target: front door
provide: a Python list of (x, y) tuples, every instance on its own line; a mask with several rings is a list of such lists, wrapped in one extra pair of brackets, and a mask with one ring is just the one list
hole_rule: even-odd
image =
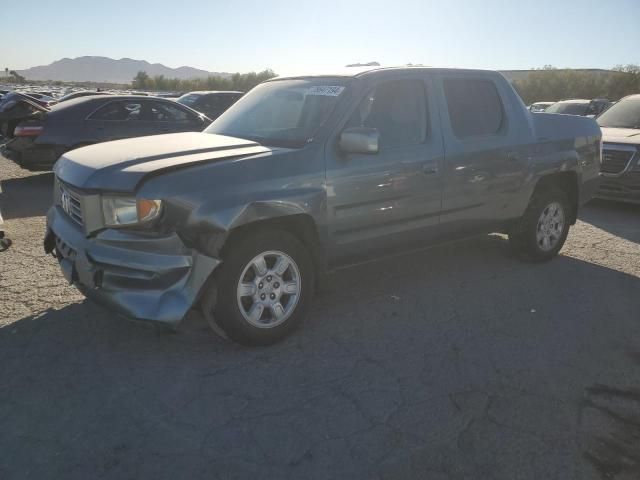
[(381, 81), (367, 90), (342, 129), (359, 126), (378, 129), (379, 135), (379, 152), (370, 154), (342, 154), (330, 145), (327, 149), (327, 201), (330, 241), (332, 245), (328, 261), (340, 263), (359, 260), (363, 257), (387, 253), (399, 246), (408, 246), (415, 237), (419, 237), (438, 224), (441, 205), (441, 190), (440, 171), (443, 159), (442, 137), (436, 109), (431, 94), (431, 85), (428, 78), (415, 77)]

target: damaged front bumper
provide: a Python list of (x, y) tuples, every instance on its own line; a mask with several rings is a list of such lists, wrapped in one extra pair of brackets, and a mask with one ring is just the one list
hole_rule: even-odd
[(87, 297), (118, 313), (133, 319), (155, 321), (176, 326), (194, 304), (204, 283), (219, 264), (219, 260), (205, 255), (186, 247), (178, 235), (174, 233), (165, 235), (134, 233), (124, 230), (108, 229), (88, 238), (78, 224), (65, 214), (59, 206), (53, 206), (47, 214), (47, 233), (45, 239), (45, 251), (54, 253), (58, 260), (65, 278), (74, 285)]

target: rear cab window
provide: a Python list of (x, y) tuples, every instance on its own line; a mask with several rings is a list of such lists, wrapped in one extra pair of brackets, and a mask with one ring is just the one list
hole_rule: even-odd
[(505, 110), (501, 98), (493, 81), (489, 79), (456, 77), (458, 78), (443, 78), (443, 84), (444, 94), (452, 131), (458, 139), (496, 135), (502, 130), (505, 122)]

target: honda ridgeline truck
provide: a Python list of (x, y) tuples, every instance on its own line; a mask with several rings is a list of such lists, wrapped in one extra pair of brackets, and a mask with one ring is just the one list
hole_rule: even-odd
[(601, 132), (595, 120), (586, 117), (530, 113), (509, 83), (498, 72), (414, 67), (360, 70), (337, 74), (278, 78), (258, 85), (201, 133), (181, 133), (108, 142), (67, 152), (55, 164), (55, 199), (47, 217), (46, 251), (56, 255), (65, 278), (88, 296), (124, 316), (176, 325), (191, 307), (200, 306), (209, 320), (235, 341), (251, 345), (274, 343), (297, 328), (310, 306), (316, 285), (322, 274), (339, 266), (485, 232), (506, 232), (515, 251), (531, 261), (548, 261), (560, 251), (581, 205), (590, 199), (597, 188), (601, 161)]

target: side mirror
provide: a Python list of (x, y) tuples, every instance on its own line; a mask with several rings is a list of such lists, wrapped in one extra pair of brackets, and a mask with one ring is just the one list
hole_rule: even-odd
[(379, 149), (379, 132), (376, 128), (357, 127), (345, 129), (340, 135), (339, 144), (340, 150), (345, 153), (360, 153), (365, 154), (378, 153)]

